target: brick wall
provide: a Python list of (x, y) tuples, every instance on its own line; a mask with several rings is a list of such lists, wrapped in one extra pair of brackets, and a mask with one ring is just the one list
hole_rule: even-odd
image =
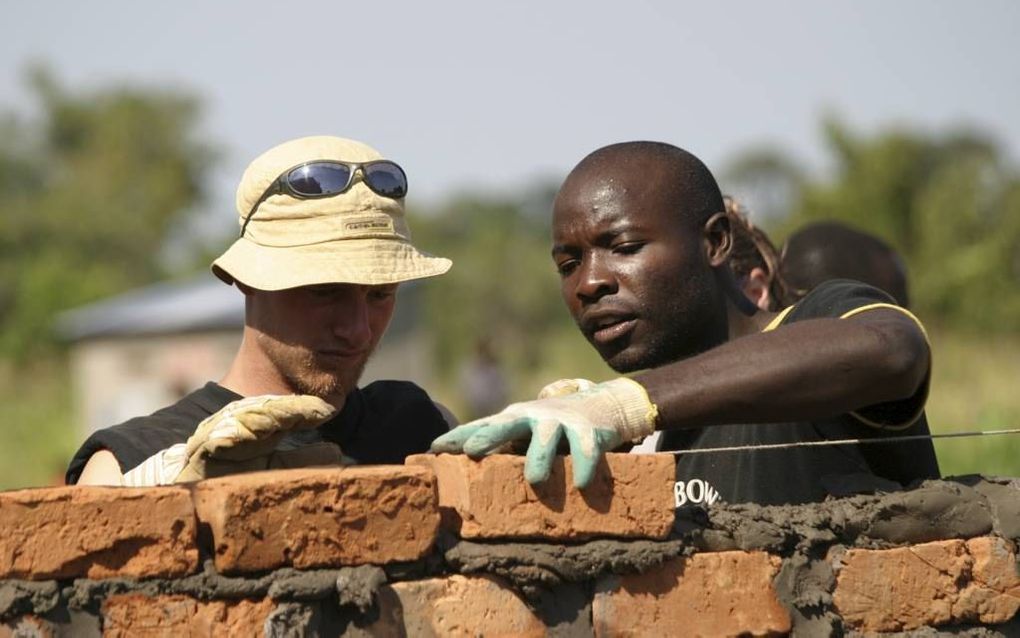
[(902, 492), (857, 495), (808, 506), (725, 505), (674, 512), (672, 461), (668, 455), (609, 455), (592, 486), (581, 493), (570, 486), (569, 458), (559, 462), (549, 483), (535, 489), (523, 482), (521, 457), (498, 456), (476, 463), (459, 456), (413, 456), (405, 466), (280, 471), (215, 479), (182, 488), (51, 488), (0, 493), (0, 636), (299, 636), (303, 635), (530, 636), (837, 635), (863, 633), (1018, 635), (1020, 591), (1016, 554), (1020, 531), (1020, 481), (966, 477), (928, 483)]

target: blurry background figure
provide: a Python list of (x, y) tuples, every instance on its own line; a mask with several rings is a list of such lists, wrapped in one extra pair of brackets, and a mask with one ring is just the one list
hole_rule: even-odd
[(473, 356), (464, 363), (461, 372), (461, 390), (467, 411), (467, 415), (459, 415), (462, 421), (471, 420), (499, 412), (508, 404), (508, 386), (505, 373), (489, 338), (483, 337), (476, 341)]
[(785, 296), (781, 279), (776, 275), (779, 271), (779, 255), (774, 245), (767, 235), (750, 221), (749, 212), (738, 199), (727, 195), (724, 200), (734, 233), (734, 243), (730, 257), (730, 266), (741, 288), (749, 299), (761, 310), (777, 310)]
[(893, 248), (877, 237), (839, 222), (826, 221), (808, 224), (788, 238), (781, 252), (780, 276), (787, 289), (787, 305), (794, 303), (823, 281), (840, 278), (853, 279), (876, 287), (890, 294), (900, 306), (909, 307), (906, 267), (902, 258)]

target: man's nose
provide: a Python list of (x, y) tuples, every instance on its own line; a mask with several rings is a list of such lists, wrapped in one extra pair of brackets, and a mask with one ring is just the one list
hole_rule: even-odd
[(617, 289), (616, 277), (606, 262), (597, 255), (592, 255), (584, 258), (580, 264), (575, 292), (579, 299), (587, 303), (594, 302), (606, 295), (615, 293)]
[(336, 304), (333, 310), (333, 334), (353, 349), (360, 349), (369, 345), (373, 337), (370, 319), (370, 311), (367, 289), (356, 288)]

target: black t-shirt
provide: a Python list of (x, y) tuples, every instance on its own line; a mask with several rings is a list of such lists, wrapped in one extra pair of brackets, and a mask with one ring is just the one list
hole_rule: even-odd
[[(425, 391), (413, 383), (401, 381), (377, 381), (349, 394), (341, 413), (315, 430), (294, 432), (287, 435), (281, 445), (291, 445), (325, 440), (339, 445), (345, 455), (365, 464), (402, 464), (408, 455), (427, 451), (433, 439), (448, 431), (448, 425)], [(242, 396), (212, 382), (149, 416), (133, 418), (122, 424), (97, 431), (88, 438), (70, 462), (66, 475), (67, 484), (76, 483), (86, 462), (97, 450), (106, 449), (115, 455), (123, 473), (130, 470), (158, 451), (187, 440), (201, 421)]]
[[(920, 479), (939, 478), (939, 470), (931, 440), (876, 444), (852, 444), (833, 446), (678, 455), (675, 494), (677, 507), (689, 504), (709, 505), (715, 502), (776, 504), (820, 501), (854, 476), (869, 475), (905, 485)], [(897, 435), (926, 435), (930, 433), (923, 410), (928, 390), (928, 377), (918, 392), (909, 399), (872, 406), (833, 418), (807, 422), (727, 425), (663, 432), (660, 450), (676, 450), (846, 439), (859, 439)], [(797, 304), (784, 311), (766, 330), (804, 320), (819, 318), (843, 318), (875, 308), (894, 308), (912, 317), (882, 291), (851, 280), (832, 280), (819, 285)]]

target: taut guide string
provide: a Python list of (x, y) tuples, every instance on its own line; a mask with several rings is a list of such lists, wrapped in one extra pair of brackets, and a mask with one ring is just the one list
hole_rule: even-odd
[(819, 447), (862, 444), (882, 444), (912, 441), (1015, 434), (1020, 434), (1020, 428), (949, 433), (923, 435), (904, 435), (873, 438), (791, 442), (785, 443), (721, 447), (668, 451), (674, 455), (719, 453), (758, 450), (771, 450), (810, 447)]

